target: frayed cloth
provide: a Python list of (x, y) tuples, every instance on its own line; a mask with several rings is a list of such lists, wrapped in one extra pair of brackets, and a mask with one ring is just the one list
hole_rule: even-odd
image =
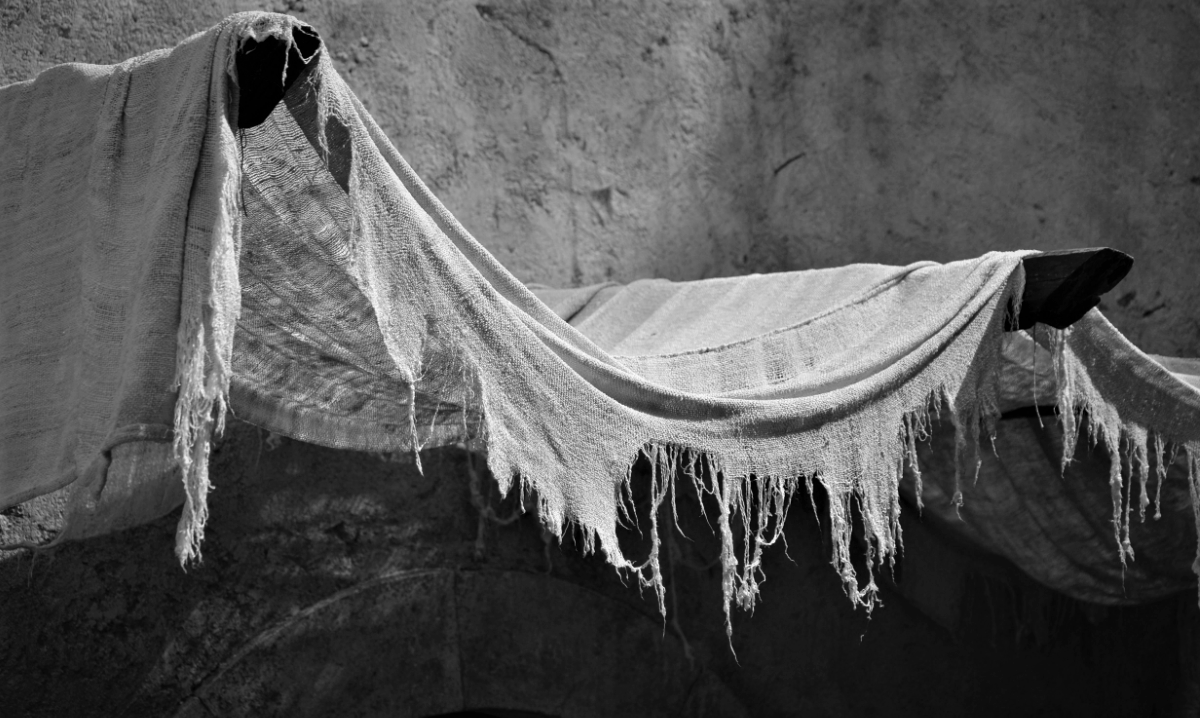
[[(921, 473), (909, 466), (901, 492), (912, 503), (924, 504), (923, 518), (934, 522), (958, 541), (1007, 558), (1035, 580), (1073, 598), (1098, 604), (1125, 605), (1144, 603), (1196, 587), (1197, 549), (1194, 449), (1200, 421), (1200, 395), (1190, 378), (1196, 361), (1147, 356), (1135, 348), (1095, 310), (1065, 332), (1038, 326), (1031, 333), (1015, 332), (1006, 337), (1000, 396), (1002, 409), (1011, 413), (998, 424), (993, 451), (985, 452), (978, 481), (961, 483), (964, 500), (960, 510), (950, 504), (958, 471), (952, 460), (954, 434), (944, 429), (934, 430), (930, 442), (919, 447)], [(1040, 403), (1038, 412), (1026, 409)]]
[[(1154, 506), (1154, 518), (1161, 518), (1161, 492), (1169, 470), (1181, 453), (1197, 531), (1200, 535), (1200, 392), (1187, 374), (1170, 371), (1195, 362), (1159, 360), (1144, 354), (1115, 329), (1099, 312), (1093, 310), (1082, 320), (1064, 331), (1053, 331), (1047, 342), (1054, 357), (1055, 375), (1058, 386), (1058, 407), (1064, 431), (1063, 468), (1071, 462), (1082, 427), (1078, 416), (1085, 415), (1087, 436), (1093, 446), (1102, 446), (1108, 453), (1113, 536), (1121, 566), (1134, 559), (1134, 548), (1130, 537), (1132, 515), (1145, 522), (1147, 508)], [(1200, 575), (1200, 544), (1192, 568)], [(1157, 490), (1155, 498), (1150, 497), (1151, 468)]]
[[(617, 293), (574, 328), (504, 269), (430, 193), (320, 52), (265, 123), (235, 131), (237, 84), (233, 54), (246, 38), (288, 33), (297, 21), (280, 15), (241, 14), (177, 47), (112, 67), (66, 66), (3, 90), (0, 198), (14, 239), (2, 249), (6, 298), (0, 366), (8, 380), (0, 409), (0, 507), (70, 484), (104, 454), (107, 440), (129, 424), (167, 426), (185, 494), (176, 550), (182, 563), (198, 560), (207, 512), (209, 443), (227, 411), (280, 435), (334, 447), (385, 453), (467, 442), (486, 445), (488, 466), (502, 491), (536, 497), (537, 515), (555, 536), (575, 527), (582, 544), (654, 590), (665, 612), (657, 509), (652, 514), (652, 549), (639, 561), (622, 554), (616, 527), (631, 510), (630, 465), (642, 455), (652, 462), (652, 504), (661, 508), (684, 479), (717, 501), (725, 607), (753, 608), (762, 579), (761, 552), (777, 540), (794, 492), (819, 483), (828, 495), (834, 565), (852, 602), (870, 609), (879, 601), (873, 572), (894, 562), (899, 546), (899, 482), (929, 424), (929, 414), (944, 406), (957, 429), (956, 478), (972, 480), (980, 466), (979, 439), (992, 436), (1000, 409), (999, 376), (1005, 315), (1022, 294), (1021, 251), (947, 264), (871, 265), (675, 284), (647, 282)], [(857, 574), (850, 549), (856, 514), (861, 518), (867, 578)]]
[[(0, 508), (71, 486), (67, 524), (56, 539), (77, 538), (151, 520), (185, 501), (177, 549), (182, 560), (197, 557), (207, 510), (209, 441), (222, 426), (240, 298), (239, 288), (241, 151), (233, 125), (238, 98), (234, 58), (247, 38), (289, 37), (299, 21), (281, 15), (241, 14), (168, 50), (155, 52), (112, 66), (72, 64), (51, 68), (33, 80), (0, 88), (0, 209), (6, 240), (0, 244), (0, 377)], [(121, 447), (130, 443), (167, 443), (177, 472), (165, 466), (162, 447)], [(173, 477), (183, 491), (162, 485)], [(110, 487), (109, 476), (124, 477)]]

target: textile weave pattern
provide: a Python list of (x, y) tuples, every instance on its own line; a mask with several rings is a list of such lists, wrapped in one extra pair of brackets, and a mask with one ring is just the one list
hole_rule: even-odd
[[(0, 367), (5, 377), (0, 405), (0, 507), (72, 484), (68, 537), (81, 537), (156, 517), (184, 495), (176, 552), (182, 562), (199, 559), (207, 508), (209, 443), (227, 411), (274, 432), (328, 446), (371, 451), (412, 451), (455, 442), (486, 448), (488, 465), (502, 492), (517, 491), (535, 499), (539, 518), (554, 535), (577, 526), (584, 545), (654, 590), (665, 613), (659, 520), (679, 481), (690, 481), (717, 504), (725, 607), (753, 607), (761, 578), (761, 551), (778, 539), (792, 496), (819, 483), (828, 493), (834, 564), (852, 601), (869, 609), (878, 602), (873, 570), (893, 561), (899, 546), (900, 481), (934, 412), (945, 406), (957, 431), (955, 477), (972, 478), (979, 465), (979, 440), (995, 432), (1005, 317), (1022, 296), (1024, 252), (994, 253), (952, 264), (869, 265), (685, 283), (643, 282), (624, 288), (573, 327), (504, 269), (431, 194), (319, 51), (263, 126), (234, 131), (239, 90), (234, 55), (247, 39), (289, 38), (299, 20), (247, 12), (165, 51), (112, 67), (66, 66), (0, 91), (0, 199), (5, 219)], [(631, 514), (630, 466), (641, 455), (652, 461), (650, 554), (636, 561), (622, 554), (616, 529)], [(1064, 402), (1103, 405), (1064, 346), (1058, 346)], [(869, 576), (859, 577), (850, 558), (855, 516), (860, 516)], [(1190, 448), (1194, 426), (1182, 426), (1167, 438)], [(115, 447), (129, 443), (150, 446), (136, 459)], [(106, 492), (109, 475), (135, 488)]]

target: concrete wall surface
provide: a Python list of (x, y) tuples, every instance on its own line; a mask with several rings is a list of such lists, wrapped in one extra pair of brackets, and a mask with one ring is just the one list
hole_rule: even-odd
[(447, 205), (520, 279), (561, 286), (653, 276), (682, 279), (871, 262), (949, 261), (993, 250), (1112, 246), (1136, 257), (1134, 271), (1103, 305), (1108, 316), (1142, 348), (1160, 354), (1200, 355), (1196, 270), (1200, 263), (1200, 5), (1169, 1), (889, 2), (737, 0), (648, 3), (639, 2), (352, 0), (40, 0), (8, 0), (0, 5), (0, 80), (16, 82), (60, 61), (112, 62), (170, 44), (238, 9), (266, 9), (292, 13), (317, 27), (344, 76), (398, 147)]

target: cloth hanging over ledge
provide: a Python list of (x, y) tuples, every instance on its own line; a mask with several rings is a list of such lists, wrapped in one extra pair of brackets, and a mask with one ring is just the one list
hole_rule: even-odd
[[(911, 503), (924, 505), (924, 516), (959, 540), (1008, 558), (1034, 579), (1069, 596), (1103, 605), (1144, 603), (1195, 586), (1200, 560), (1197, 555), (1197, 527), (1195, 448), (1177, 452), (1163, 438), (1193, 435), (1200, 420), (1200, 394), (1190, 380), (1196, 361), (1148, 356), (1132, 345), (1096, 309), (1091, 311), (1062, 338), (1057, 358), (1048, 341), (1040, 345), (1022, 331), (1006, 342), (1001, 401), (1008, 408), (1031, 405), (1030, 396), (1058, 397), (1060, 417), (1018, 413), (999, 423), (993, 452), (985, 452), (978, 480), (961, 484), (964, 498), (960, 511), (954, 511), (947, 498), (955, 489), (948, 437), (939, 431), (920, 450), (920, 475), (910, 470), (900, 488)], [(1036, 335), (1045, 340), (1044, 327)]]
[[(1016, 415), (996, 424), (992, 451), (984, 451), (974, 480), (962, 482), (954, 429), (935, 424), (917, 447), (918, 460), (907, 463), (899, 491), (908, 504), (959, 542), (1004, 557), (1042, 584), (1078, 599), (1101, 604), (1137, 604), (1194, 587), (1200, 566), (1194, 466), (1188, 452), (1168, 448), (1166, 435), (1186, 446), (1200, 424), (1200, 360), (1145, 355), (1128, 341), (1095, 309), (1064, 334), (1037, 327), (1038, 344), (1028, 332), (1010, 332), (1003, 341), (998, 396), (1001, 410)], [(689, 314), (703, 316), (697, 307), (746, 302), (740, 280), (724, 280), (728, 290), (714, 292), (707, 302), (697, 302), (694, 290), (703, 284), (642, 280), (625, 287), (611, 283), (570, 290), (534, 286), (535, 293), (571, 324), (608, 349), (613, 344), (629, 346), (674, 330)], [(1067, 422), (1022, 410), (1057, 401)]]
[[(410, 451), (459, 441), (487, 447), (488, 465), (503, 491), (529, 491), (550, 531), (579, 526), (585, 544), (663, 595), (656, 510), (650, 555), (636, 564), (621, 553), (615, 532), (631, 501), (629, 467), (642, 454), (651, 459), (653, 507), (672, 501), (676, 480), (689, 480), (718, 504), (726, 614), (733, 602), (750, 608), (758, 592), (761, 550), (777, 538), (793, 492), (817, 481), (827, 490), (836, 568), (852, 601), (869, 607), (875, 603), (875, 581), (857, 576), (851, 560), (852, 505), (861, 515), (869, 569), (892, 560), (897, 550), (900, 480), (932, 411), (945, 404), (956, 429), (955, 476), (974, 477), (980, 435), (991, 435), (999, 412), (1005, 314), (1022, 293), (1021, 253), (992, 253), (971, 261), (898, 267), (871, 265), (687, 283), (634, 284), (574, 328), (497, 263), (428, 191), (319, 51), (264, 124), (233, 130), (239, 100), (235, 53), (248, 38), (290, 40), (295, 18), (247, 12), (165, 51), (108, 67), (67, 64), (0, 91), (0, 509), (69, 486), (65, 538), (81, 538), (156, 518), (183, 501), (176, 551), (184, 562), (199, 557), (206, 512), (208, 446), (226, 411), (272, 431), (326, 446), (373, 451)], [(1093, 413), (1105, 410), (1108, 395), (1068, 391), (1090, 383), (1095, 367), (1056, 336), (1066, 407), (1079, 395)], [(1170, 406), (1136, 423), (1200, 459), (1200, 423), (1157, 422)], [(741, 558), (735, 550), (734, 522), (743, 523)]]

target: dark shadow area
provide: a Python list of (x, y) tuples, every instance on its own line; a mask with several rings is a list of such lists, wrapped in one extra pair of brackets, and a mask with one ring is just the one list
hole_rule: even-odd
[(275, 37), (268, 37), (260, 42), (249, 38), (237, 53), (236, 66), (238, 77), (238, 109), (237, 126), (244, 129), (254, 127), (264, 122), (299, 76), (316, 58), (321, 46), (319, 35), (311, 27), (296, 27), (292, 33), (292, 43), (287, 43)]

